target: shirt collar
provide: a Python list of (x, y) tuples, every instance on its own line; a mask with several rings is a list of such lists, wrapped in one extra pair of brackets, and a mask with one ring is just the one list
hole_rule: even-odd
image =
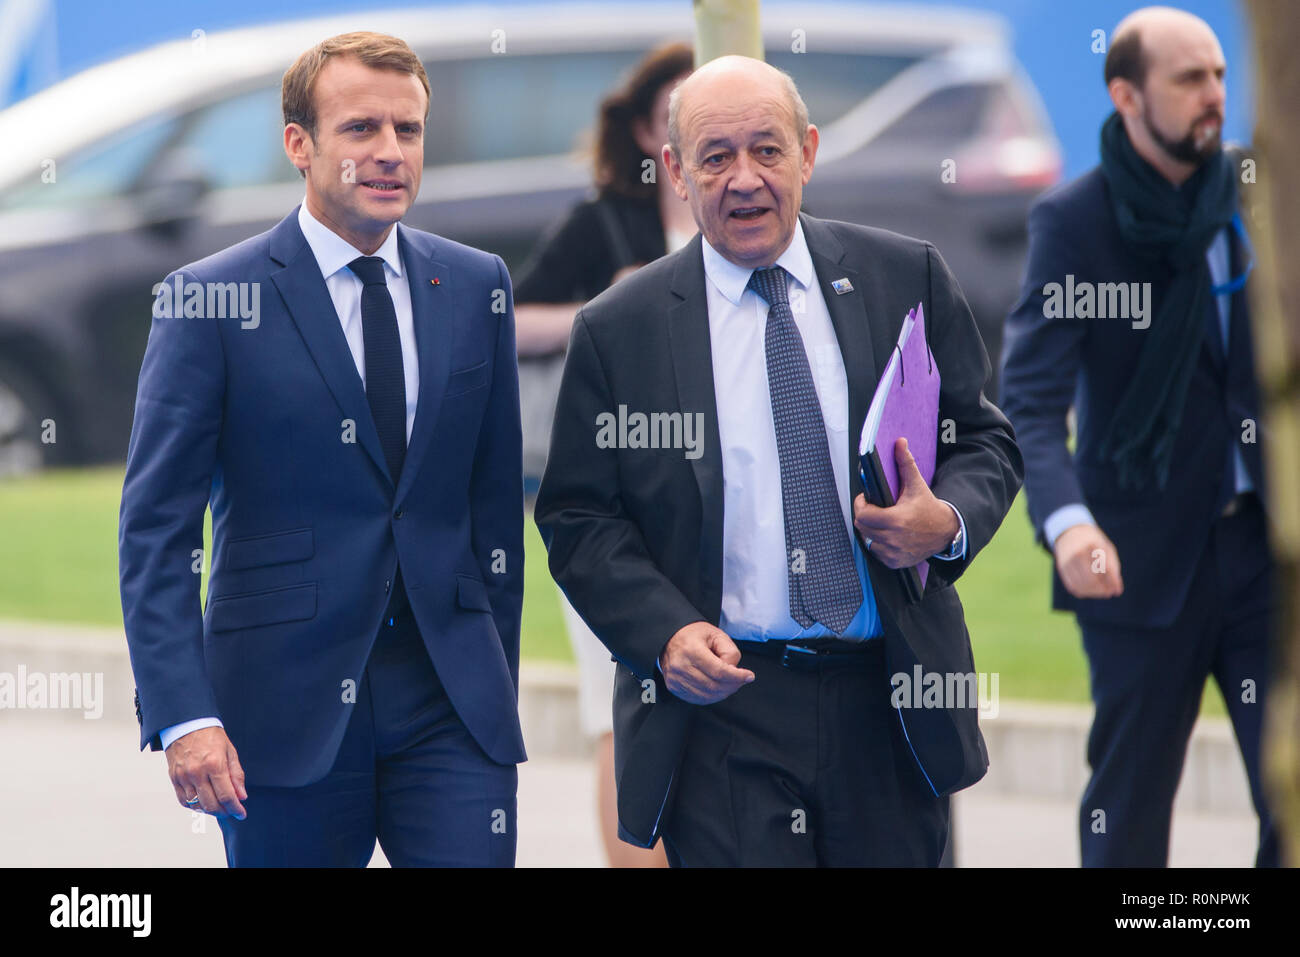
[[(327, 279), (359, 257), (367, 255), (357, 249), (310, 214), (305, 201), (299, 207), (298, 222), (303, 234), (311, 249), (322, 272), (323, 277)], [(382, 258), (398, 277), (402, 276), (401, 259), (398, 246), (398, 224), (395, 224), (381, 246), (372, 255)]]
[[(707, 276), (729, 302), (738, 306), (747, 288), (754, 269), (737, 265), (726, 259), (709, 244), (708, 240), (702, 237), (704, 268)], [(782, 267), (806, 290), (811, 288), (814, 275), (813, 265), (800, 220), (796, 219), (796, 228), (791, 241), (774, 264)]]

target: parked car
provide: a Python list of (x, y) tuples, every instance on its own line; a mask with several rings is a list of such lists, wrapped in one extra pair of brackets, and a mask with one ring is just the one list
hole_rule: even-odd
[[(433, 90), (421, 193), (406, 217), (407, 224), (500, 253), (512, 269), (521, 265), (538, 236), (589, 189), (590, 170), (574, 147), (590, 127), (600, 98), (649, 47), (693, 33), (689, 4), (672, 3), (414, 9), (250, 27), (168, 43), (87, 70), (0, 112), (0, 421), (0, 474), (37, 466), (122, 460), (127, 448), (138, 372), (149, 328), (153, 286), (173, 269), (268, 228), (301, 202), (303, 183), (283, 153), (279, 82), (294, 56), (327, 36), (361, 27), (400, 35), (421, 55)], [(1005, 22), (990, 15), (917, 8), (765, 3), (762, 12), (767, 59), (793, 75), (823, 136), (816, 171), (804, 197), (811, 214), (881, 226), (934, 241), (960, 279), (996, 364), (1002, 319), (1015, 296), (1025, 245), (1025, 214), (1032, 196), (1059, 177), (1060, 151), (1036, 92), (1012, 57)]]

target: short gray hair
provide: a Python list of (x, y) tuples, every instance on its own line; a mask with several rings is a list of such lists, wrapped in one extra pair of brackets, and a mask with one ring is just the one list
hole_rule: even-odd
[[(787, 72), (777, 69), (781, 77), (784, 90), (793, 110), (798, 142), (802, 146), (805, 140), (810, 120), (807, 107), (802, 98), (793, 79)], [(681, 160), (679, 119), (682, 83), (671, 91), (669, 99), (668, 126), (668, 136), (670, 148), (679, 161)]]

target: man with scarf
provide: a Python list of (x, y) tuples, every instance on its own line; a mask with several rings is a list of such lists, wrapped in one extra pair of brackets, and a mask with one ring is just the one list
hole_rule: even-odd
[[(1022, 294), (1008, 320), (1003, 361), (1004, 409), (1013, 423), (1025, 458), (1028, 510), (1040, 542), (1055, 555), (1054, 608), (1075, 611), (1088, 657), (1095, 714), (1087, 749), (1092, 776), (1081, 802), (1079, 826), (1083, 866), (1165, 866), (1173, 802), (1207, 678), (1212, 673), (1223, 694), (1244, 761), (1260, 826), (1257, 865), (1277, 864), (1277, 841), (1260, 784), (1260, 735), (1274, 603), (1266, 528), (1264, 479), (1246, 283), (1253, 257), (1238, 207), (1242, 157), (1222, 144), (1225, 62), (1216, 36), (1200, 18), (1169, 8), (1152, 6), (1131, 14), (1115, 29), (1104, 67), (1114, 111), (1101, 128), (1101, 166), (1039, 198), (1029, 215), (1030, 246)], [(1072, 405), (1076, 419), (1075, 449), (1069, 450), (1067, 416)], [(1060, 289), (1075, 297), (1062, 310)]]

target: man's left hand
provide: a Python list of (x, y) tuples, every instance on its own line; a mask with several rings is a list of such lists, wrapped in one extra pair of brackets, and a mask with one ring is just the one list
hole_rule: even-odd
[(954, 509), (934, 496), (921, 474), (905, 438), (900, 437), (895, 446), (895, 458), (900, 478), (900, 491), (896, 503), (887, 509), (867, 503), (864, 495), (859, 494), (854, 502), (854, 525), (868, 544), (870, 553), (888, 567), (895, 569), (914, 566), (935, 554), (947, 549), (959, 531), (960, 524)]

